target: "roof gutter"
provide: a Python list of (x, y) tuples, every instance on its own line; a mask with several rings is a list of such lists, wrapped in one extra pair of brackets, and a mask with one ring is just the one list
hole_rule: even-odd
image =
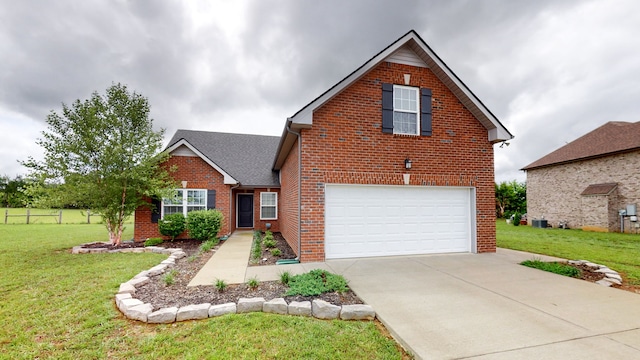
[(301, 136), (300, 132), (295, 132), (290, 129), (291, 119), (287, 119), (285, 128), (286, 132), (294, 135), (297, 137), (298, 149), (298, 192), (297, 190), (298, 196), (298, 232), (297, 236), (298, 240), (298, 255), (296, 259), (298, 261), (300, 261), (301, 255), (301, 223), (302, 225), (301, 216), (301, 159)]

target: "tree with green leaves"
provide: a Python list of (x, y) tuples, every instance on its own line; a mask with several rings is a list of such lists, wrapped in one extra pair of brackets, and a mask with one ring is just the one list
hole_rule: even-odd
[(29, 182), (28, 180), (19, 175), (12, 179), (8, 176), (0, 176), (0, 207), (18, 208), (23, 207), (29, 203), (30, 197), (26, 192)]
[(169, 156), (161, 152), (164, 130), (154, 131), (153, 120), (149, 118), (150, 107), (146, 98), (135, 92), (130, 93), (125, 85), (112, 84), (103, 95), (94, 92), (89, 99), (83, 101), (77, 100), (70, 106), (62, 104), (62, 113), (51, 112), (47, 117), (48, 128), (37, 142), (44, 150), (44, 160), (40, 161), (30, 158), (22, 164), (29, 168), (38, 185), (32, 192), (45, 195), (39, 199), (41, 204), (69, 204), (90, 209), (103, 217), (112, 244), (117, 245), (121, 243), (125, 220), (140, 206), (148, 206), (147, 198), (155, 196), (167, 196), (176, 185), (162, 164)]
[(504, 181), (499, 184), (495, 183), (496, 209), (496, 216), (499, 218), (503, 218), (508, 214), (518, 213), (521, 214), (526, 213), (526, 183), (520, 183), (515, 180), (509, 181), (511, 182)]

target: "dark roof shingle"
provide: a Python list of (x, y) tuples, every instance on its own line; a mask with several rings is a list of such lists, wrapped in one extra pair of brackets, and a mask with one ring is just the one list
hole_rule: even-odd
[(273, 159), (281, 137), (271, 136), (224, 133), (215, 132), (184, 130), (177, 130), (167, 146), (169, 148), (183, 139), (193, 146), (201, 153), (227, 173), (240, 182), (241, 186), (258, 187), (280, 187), (277, 173), (272, 170)]
[(541, 158), (526, 166), (521, 170), (528, 170), (547, 166), (600, 157), (633, 150), (640, 149), (640, 122), (631, 123), (627, 122), (607, 122), (607, 123)]
[(580, 194), (585, 196), (590, 195), (607, 195), (611, 193), (617, 186), (617, 183), (604, 183), (600, 184), (591, 184)]

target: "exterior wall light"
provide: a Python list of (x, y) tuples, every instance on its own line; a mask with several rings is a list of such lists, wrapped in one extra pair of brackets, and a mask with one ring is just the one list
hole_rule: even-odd
[(407, 169), (411, 169), (412, 165), (412, 161), (408, 158), (407, 157), (404, 161), (405, 167)]

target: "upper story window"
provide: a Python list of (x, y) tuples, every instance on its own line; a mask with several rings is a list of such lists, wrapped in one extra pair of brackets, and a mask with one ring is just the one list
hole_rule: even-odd
[(277, 220), (277, 193), (273, 192), (262, 192), (260, 195), (260, 220)]
[(405, 86), (394, 85), (393, 90), (393, 133), (398, 134), (419, 135), (419, 111), (418, 88)]
[(182, 213), (185, 217), (188, 212), (198, 210), (207, 210), (207, 190), (197, 189), (177, 189), (174, 197), (170, 198), (166, 198), (162, 200), (162, 216), (175, 213)]
[(382, 133), (407, 135), (428, 136), (432, 136), (432, 89), (382, 83)]

